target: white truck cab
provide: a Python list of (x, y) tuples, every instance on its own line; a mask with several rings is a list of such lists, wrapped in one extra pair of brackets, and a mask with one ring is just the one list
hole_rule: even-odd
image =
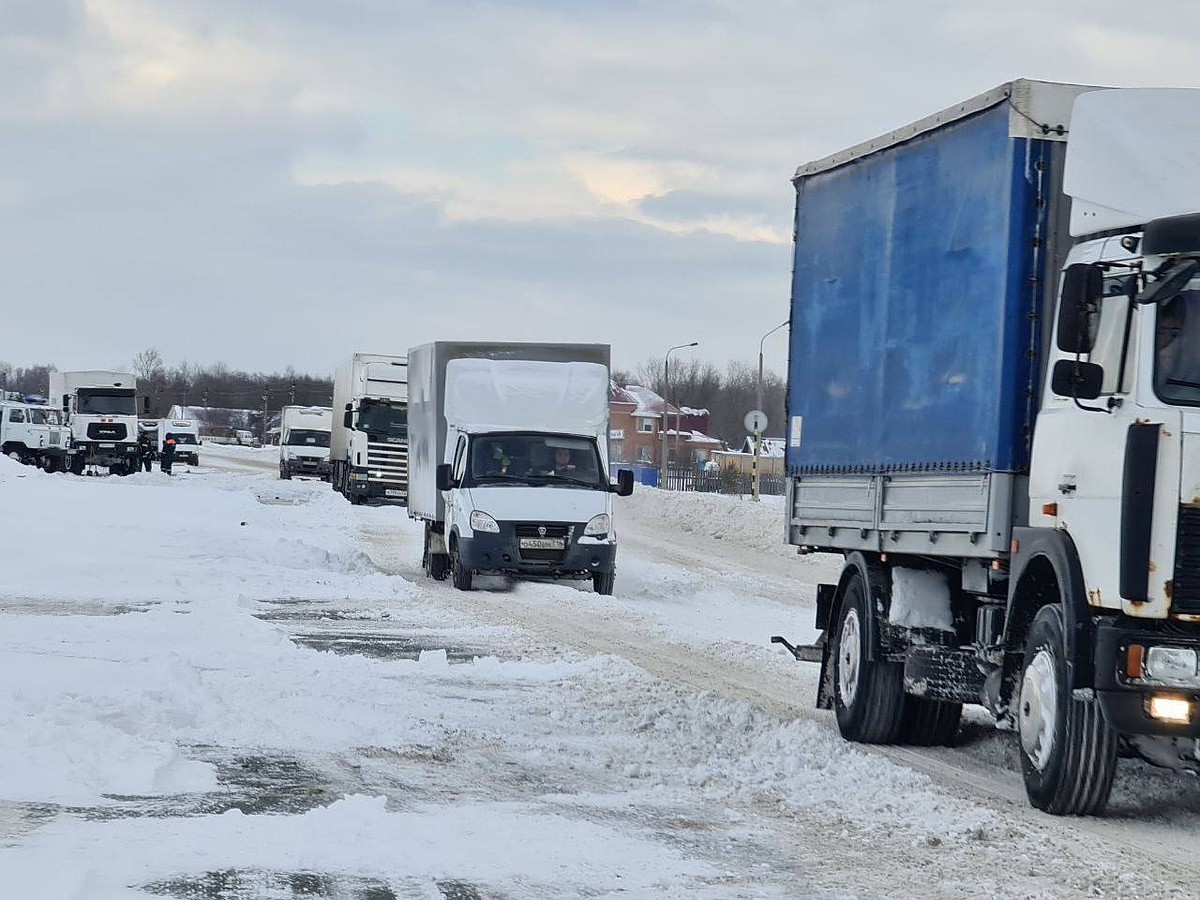
[(199, 465), (199, 446), (202, 442), (198, 421), (187, 419), (168, 419), (159, 420), (157, 432), (157, 449), (160, 453), (168, 437), (175, 438), (174, 461), (194, 465)]
[(291, 405), (283, 408), (281, 416), (279, 473), (281, 479), (287, 480), (296, 475), (317, 477), (329, 482), (331, 468), (330, 461), (330, 441), (333, 413), (332, 408)]
[(106, 467), (111, 474), (126, 475), (137, 471), (140, 463), (139, 448), (138, 401), (135, 376), (130, 373), (101, 370), (51, 372), (49, 378), (49, 395), (53, 404), (61, 403), (70, 429), (69, 469), (76, 474), (82, 474), (88, 466)]
[(27, 465), (35, 465), (48, 471), (60, 471), (65, 468), (69, 434), (63, 423), (61, 412), (57, 409), (43, 404), (30, 403), (15, 395), (13, 399), (0, 399), (0, 452)]

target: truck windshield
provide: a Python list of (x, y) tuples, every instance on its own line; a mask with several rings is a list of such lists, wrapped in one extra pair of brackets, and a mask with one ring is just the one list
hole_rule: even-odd
[(573, 436), (539, 433), (484, 434), (473, 438), (469, 453), (466, 486), (489, 484), (516, 484), (591, 489), (607, 489), (607, 481), (601, 477), (600, 458), (594, 441)]
[(364, 400), (360, 406), (357, 421), (357, 429), (374, 436), (406, 438), (408, 433), (407, 406)]
[(1154, 382), (1156, 394), (1166, 403), (1200, 406), (1200, 279), (1193, 281), (1176, 297), (1158, 309)]
[(317, 430), (299, 429), (291, 429), (285, 442), (287, 446), (303, 446), (330, 447), (330, 432)]
[(182, 433), (168, 433), (167, 438), (174, 438), (177, 444), (196, 444), (197, 440), (195, 434), (186, 432)]
[(132, 390), (112, 390), (80, 389), (77, 394), (76, 413), (84, 415), (122, 415), (135, 416), (137, 412), (136, 396)]
[(44, 425), (61, 425), (60, 413), (57, 409), (41, 408), (31, 408), (28, 411), (30, 421), (35, 424)]

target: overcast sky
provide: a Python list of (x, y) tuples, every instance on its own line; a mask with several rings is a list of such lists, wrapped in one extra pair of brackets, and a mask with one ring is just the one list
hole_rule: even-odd
[[(351, 351), (403, 353), (414, 344), (437, 338), (599, 341), (612, 343), (615, 364), (630, 367), (671, 345), (699, 339), (704, 359), (755, 361), (760, 335), (787, 318), (793, 190), (788, 178), (798, 165), (1019, 77), (1118, 85), (1200, 85), (1200, 16), (1193, 2), (1026, 2), (651, 0), (505, 2), (366, 0), (0, 0), (0, 358), (19, 365), (52, 361), (65, 368), (124, 366), (142, 347), (157, 346), (169, 363), (221, 361), (238, 368), (328, 372)], [(783, 371), (787, 342), (782, 331), (768, 339), (768, 365)]]

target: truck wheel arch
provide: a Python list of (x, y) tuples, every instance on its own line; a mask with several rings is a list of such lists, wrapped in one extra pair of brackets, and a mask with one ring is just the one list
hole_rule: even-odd
[(1040, 608), (1051, 603), (1061, 603), (1063, 617), (1064, 649), (1069, 675), (1069, 688), (1092, 687), (1094, 680), (1094, 670), (1092, 650), (1094, 625), (1086, 594), (1080, 561), (1073, 541), (1066, 531), (1047, 528), (1015, 528), (1012, 533), (1018, 548), (1012, 558), (1003, 641), (1006, 653), (1004, 686), (1011, 686), (1010, 667), (1019, 668), (1029, 627)]

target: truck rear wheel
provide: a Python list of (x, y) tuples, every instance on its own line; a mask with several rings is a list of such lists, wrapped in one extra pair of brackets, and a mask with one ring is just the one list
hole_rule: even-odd
[(1022, 774), (1031, 805), (1055, 815), (1099, 815), (1106, 807), (1116, 767), (1117, 736), (1106, 723), (1096, 701), (1075, 699), (1069, 687), (1064, 648), (1063, 612), (1060, 606), (1054, 604), (1042, 607), (1035, 616), (1028, 635), (1017, 714)]
[(899, 738), (907, 705), (903, 687), (903, 665), (882, 659), (870, 660), (867, 655), (868, 618), (871, 614), (862, 577), (855, 573), (846, 586), (837, 620), (832, 636), (835, 642), (831, 655), (833, 663), (834, 706), (840, 733), (848, 740), (865, 743), (893, 743)]

